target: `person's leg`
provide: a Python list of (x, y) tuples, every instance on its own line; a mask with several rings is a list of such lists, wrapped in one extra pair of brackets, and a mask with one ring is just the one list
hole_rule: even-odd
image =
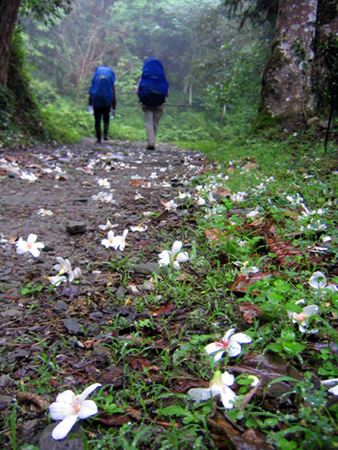
[(157, 132), (159, 122), (162, 115), (163, 111), (162, 109), (155, 109), (154, 112), (153, 124), (154, 130), (155, 139), (154, 140), (154, 146), (155, 144), (155, 143)]
[(108, 133), (110, 117), (110, 107), (104, 107), (103, 110), (103, 114), (104, 132), (104, 140), (108, 140)]
[(101, 143), (101, 124), (102, 108), (98, 107), (94, 107), (95, 126), (95, 128), (97, 140), (98, 143)]
[(155, 143), (154, 122), (154, 110), (149, 108), (146, 108), (144, 112), (145, 112), (146, 133), (147, 135), (147, 148), (154, 148)]

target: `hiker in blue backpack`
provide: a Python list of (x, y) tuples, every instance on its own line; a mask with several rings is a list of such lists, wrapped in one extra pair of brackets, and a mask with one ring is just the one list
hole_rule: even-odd
[(89, 101), (88, 110), (90, 114), (94, 113), (95, 121), (95, 127), (97, 142), (101, 144), (101, 120), (103, 117), (104, 131), (103, 135), (105, 140), (108, 140), (108, 133), (111, 107), (112, 109), (112, 117), (114, 116), (116, 107), (115, 82), (115, 73), (108, 67), (100, 65), (96, 69), (94, 73), (89, 91)]
[(158, 125), (163, 112), (163, 106), (166, 98), (169, 94), (169, 85), (165, 77), (164, 69), (161, 60), (151, 57), (144, 62), (142, 75), (137, 85), (136, 92), (142, 105), (142, 108), (145, 114), (147, 141), (147, 149), (154, 150)]

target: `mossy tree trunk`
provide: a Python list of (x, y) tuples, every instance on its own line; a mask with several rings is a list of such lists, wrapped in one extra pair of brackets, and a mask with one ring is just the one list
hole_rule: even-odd
[(0, 85), (4, 86), (7, 84), (8, 68), (12, 45), (12, 37), (14, 28), (17, 18), (21, 0), (0, 0), (0, 38), (1, 36), (0, 45)]
[(272, 46), (272, 51), (263, 76), (261, 98), (260, 113), (267, 114), (282, 121), (296, 121), (301, 118), (314, 116), (316, 109), (316, 99), (313, 90), (311, 75), (311, 69), (314, 58), (314, 47), (318, 6), (318, 0), (280, 0), (274, 38)]

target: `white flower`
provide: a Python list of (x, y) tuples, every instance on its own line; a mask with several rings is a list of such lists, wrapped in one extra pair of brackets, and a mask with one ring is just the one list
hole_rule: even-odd
[(218, 395), (221, 395), (221, 398), (224, 408), (228, 409), (232, 409), (234, 406), (234, 400), (236, 399), (236, 395), (234, 391), (228, 387), (234, 384), (234, 376), (227, 372), (221, 373), (221, 371), (217, 370), (214, 375), (213, 379), (211, 380), (209, 388), (196, 388), (190, 389), (187, 393), (192, 399), (198, 402), (207, 400)]
[(34, 174), (23, 171), (21, 171), (20, 176), (21, 179), (33, 183), (31, 182), (35, 182), (38, 179)]
[(336, 396), (338, 396), (338, 379), (336, 378), (334, 379), (325, 380), (321, 381), (321, 383), (322, 385), (327, 386), (336, 385), (334, 386), (328, 390), (328, 391)]
[(107, 239), (103, 239), (101, 242), (101, 244), (107, 248), (112, 247), (113, 247), (114, 235), (114, 233), (111, 229), (108, 233)]
[(142, 224), (137, 225), (139, 226), (130, 226), (130, 230), (133, 232), (144, 232), (149, 228), (145, 225), (146, 226), (142, 226)]
[(41, 208), (41, 209), (38, 210), (37, 214), (43, 216), (52, 216), (53, 214), (53, 212), (52, 211)]
[(108, 188), (108, 190), (111, 186), (110, 182), (105, 178), (106, 179), (98, 179), (98, 184), (102, 187)]
[(71, 264), (68, 259), (64, 259), (61, 257), (56, 257), (58, 264), (54, 265), (53, 268), (54, 270), (58, 271), (58, 275), (62, 275), (71, 271), (72, 269)]
[(240, 270), (243, 274), (257, 273), (261, 270), (255, 266), (247, 267), (249, 263), (249, 261), (241, 262), (242, 261), (237, 261), (232, 263), (237, 266), (242, 266)]
[(183, 245), (181, 241), (175, 241), (172, 247), (171, 251), (167, 250), (162, 251), (159, 256), (160, 260), (159, 262), (159, 266), (169, 266), (173, 262), (173, 266), (176, 270), (180, 269), (180, 265), (179, 263), (185, 262), (189, 260), (189, 257), (187, 252), (181, 252), (182, 247)]
[(174, 201), (175, 200), (170, 200), (170, 201), (166, 203), (164, 202), (162, 203), (166, 210), (170, 211), (172, 210), (176, 210), (178, 206)]
[(234, 334), (235, 329), (229, 329), (226, 333), (222, 339), (218, 342), (216, 342), (209, 344), (205, 347), (205, 351), (209, 354), (216, 353), (214, 357), (215, 362), (219, 361), (222, 357), (224, 351), (228, 353), (229, 357), (234, 357), (238, 356), (241, 352), (241, 344), (247, 343), (251, 343), (252, 339), (247, 335), (243, 333), (238, 333)]
[(58, 286), (63, 282), (67, 282), (67, 277), (63, 275), (58, 275), (54, 276), (46, 277), (50, 282), (53, 286)]
[(309, 282), (310, 286), (315, 289), (318, 290), (326, 288), (333, 292), (333, 293), (337, 291), (337, 286), (333, 285), (334, 284), (327, 285), (327, 280), (325, 276), (322, 272), (318, 271), (317, 271), (313, 273), (314, 274), (310, 277)]
[(92, 195), (91, 199), (92, 198), (95, 201), (100, 201), (103, 203), (107, 203), (114, 202), (113, 198), (113, 194), (112, 193), (108, 193), (101, 191), (96, 195)]
[(58, 282), (58, 285), (62, 280), (63, 282), (62, 275), (63, 277), (65, 273), (66, 275), (67, 273), (69, 282), (71, 282), (75, 279), (79, 279), (82, 275), (81, 270), (80, 268), (76, 268), (73, 270), (70, 262), (68, 259), (64, 259), (61, 257), (57, 257), (58, 264), (54, 265), (53, 269), (58, 271), (58, 277), (59, 275), (61, 281)]
[(206, 204), (206, 202), (200, 195), (198, 198), (197, 204), (200, 206), (202, 206)]
[(244, 201), (244, 199), (246, 195), (246, 193), (244, 192), (238, 192), (238, 193), (230, 195), (231, 200), (235, 202), (240, 202)]
[(128, 229), (125, 229), (122, 236), (116, 236), (113, 240), (113, 244), (112, 246), (116, 249), (114, 250), (120, 249), (118, 250), (123, 251), (125, 248), (126, 242), (126, 238), (128, 234)]
[(256, 217), (259, 213), (260, 212), (259, 210), (259, 206), (257, 206), (255, 210), (251, 211), (251, 212), (246, 214), (247, 219), (248, 218), (252, 218)]
[(17, 254), (23, 254), (27, 252), (30, 252), (34, 257), (38, 257), (40, 254), (40, 249), (44, 248), (44, 244), (40, 242), (36, 242), (37, 236), (36, 234), (29, 234), (27, 241), (25, 241), (20, 237), (18, 242), (16, 244), (16, 250)]
[(97, 406), (93, 400), (86, 400), (87, 396), (91, 394), (96, 389), (102, 385), (98, 383), (95, 383), (84, 390), (81, 395), (76, 395), (70, 390), (65, 391), (57, 396), (56, 401), (49, 406), (50, 415), (53, 420), (61, 420), (61, 422), (53, 429), (52, 434), (53, 439), (58, 440), (64, 439), (73, 427), (78, 418), (85, 419), (94, 415), (98, 412)]
[(144, 199), (144, 197), (137, 191), (136, 190), (136, 195), (134, 197), (135, 200), (142, 199)]
[[(317, 305), (312, 304), (304, 307), (301, 313), (296, 313), (289, 311), (287, 311), (288, 316), (290, 320), (294, 323), (298, 323), (300, 333), (304, 333), (307, 331), (306, 328), (309, 321), (309, 318), (314, 315), (318, 314), (319, 308)], [(305, 300), (300, 300), (296, 302), (296, 305), (303, 304)], [(312, 330), (312, 333), (319, 331), (317, 330)]]
[(107, 221), (105, 225), (98, 225), (98, 228), (104, 231), (114, 228), (118, 226), (118, 224), (111, 224), (110, 220), (108, 218)]

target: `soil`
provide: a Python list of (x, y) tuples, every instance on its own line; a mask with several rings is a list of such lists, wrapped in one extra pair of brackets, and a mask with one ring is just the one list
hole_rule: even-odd
[[(125, 326), (118, 331), (121, 335), (129, 332), (136, 315), (146, 317), (155, 311), (138, 311), (133, 304), (136, 297), (148, 297), (147, 283), (158, 266), (158, 254), (173, 242), (170, 232), (181, 226), (182, 218), (190, 212), (187, 208), (168, 213), (163, 204), (187, 189), (186, 184), (203, 170), (206, 161), (200, 155), (166, 144), (158, 144), (155, 151), (146, 150), (144, 143), (113, 141), (97, 144), (91, 139), (85, 139), (81, 143), (54, 148), (40, 147), (18, 151), (1, 149), (0, 158), (0, 202), (1, 206), (0, 239), (1, 270), (0, 281), (0, 343), (2, 350), (0, 354), (0, 409), (8, 418), (13, 400), (23, 407), (17, 435), (21, 443), (37, 444), (41, 432), (48, 424), (46, 406), (60, 392), (68, 388), (78, 390), (94, 382), (121, 386), (121, 368), (112, 365), (112, 356), (104, 345), (112, 339), (112, 333), (106, 332), (115, 318), (123, 316)], [(56, 257), (68, 258), (73, 266), (81, 269), (82, 277), (78, 284), (63, 284), (50, 290), (51, 284), (47, 277), (58, 274), (53, 267), (57, 262)], [(107, 219), (116, 226), (112, 231), (120, 236), (125, 229), (129, 229), (125, 251), (118, 252), (101, 244), (108, 232), (98, 227), (107, 223)], [(36, 259), (29, 252), (22, 255), (16, 253), (16, 243), (21, 236), (25, 241), (30, 233), (37, 234), (37, 241), (44, 243), (45, 247)], [(130, 271), (127, 289), (121, 282), (121, 274), (108, 264), (112, 257), (121, 262), (127, 255)], [(113, 192), (113, 202), (107, 203), (92, 199), (101, 191)], [(31, 183), (19, 176), (24, 171), (37, 175), (37, 180)], [(131, 232), (129, 227), (141, 224), (149, 228), (144, 232)], [(167, 300), (158, 298), (158, 307), (164, 314)], [(98, 185), (101, 178), (110, 183), (110, 188)], [(39, 447), (52, 449), (55, 442), (43, 444)], [(41, 209), (51, 211), (54, 215), (41, 215)], [(25, 286), (32, 291), (23, 295), (22, 290)], [(128, 286), (133, 286), (139, 290), (134, 292)]]

